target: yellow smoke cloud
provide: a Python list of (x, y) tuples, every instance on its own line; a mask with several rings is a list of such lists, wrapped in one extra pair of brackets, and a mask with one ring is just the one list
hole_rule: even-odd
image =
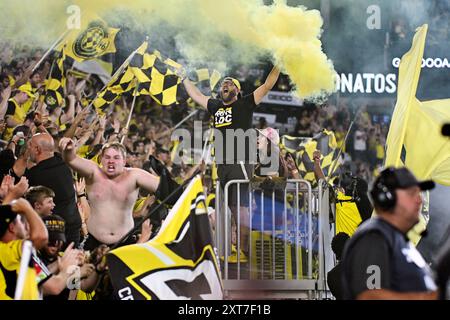
[(332, 93), (335, 89), (335, 73), (332, 62), (323, 54), (320, 38), (323, 23), (319, 11), (298, 7), (287, 6), (285, 0), (277, 0), (274, 5), (264, 6), (261, 0), (229, 0), (225, 1), (205, 0), (136, 0), (125, 2), (121, 0), (80, 0), (76, 1), (24, 0), (18, 1), (2, 0), (0, 18), (9, 17), (0, 21), (0, 28), (7, 31), (6, 35), (18, 41), (38, 44), (47, 46), (64, 31), (67, 16), (66, 9), (71, 4), (77, 4), (81, 9), (83, 26), (87, 23), (87, 17), (94, 13), (107, 17), (109, 21), (118, 22), (132, 18), (138, 28), (154, 37), (167, 37), (161, 28), (162, 22), (175, 30), (174, 39), (177, 49), (189, 63), (202, 62), (224, 63), (230, 65), (249, 64), (257, 61), (264, 56), (270, 55), (272, 59), (290, 78), (296, 89), (296, 94), (302, 98), (314, 98)]

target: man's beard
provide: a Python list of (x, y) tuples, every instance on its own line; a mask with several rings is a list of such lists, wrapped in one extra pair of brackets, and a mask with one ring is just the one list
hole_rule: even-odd
[(222, 92), (221, 93), (221, 98), (223, 102), (228, 103), (232, 101), (236, 95), (235, 91), (231, 91), (231, 93), (230, 91), (225, 99)]

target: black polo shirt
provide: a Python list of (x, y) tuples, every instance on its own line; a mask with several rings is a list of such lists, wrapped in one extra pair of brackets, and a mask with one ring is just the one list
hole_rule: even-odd
[(52, 189), (55, 193), (55, 199), (54, 197), (55, 207), (52, 213), (59, 215), (71, 226), (81, 226), (81, 218), (76, 203), (76, 197), (73, 179), (71, 170), (68, 166), (62, 159), (60, 153), (56, 153), (53, 157), (42, 161), (32, 168), (26, 171), (25, 174), (29, 181), (29, 186), (36, 186), (41, 185)]

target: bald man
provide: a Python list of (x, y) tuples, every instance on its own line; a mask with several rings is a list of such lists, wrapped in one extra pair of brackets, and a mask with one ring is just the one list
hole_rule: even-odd
[(41, 133), (33, 136), (28, 142), (29, 154), (29, 159), (36, 164), (35, 166), (25, 172), (25, 176), (28, 178), (30, 186), (36, 186), (41, 185), (52, 189), (55, 193), (54, 201), (55, 205), (53, 213), (63, 217), (66, 223), (66, 234), (67, 244), (74, 242), (76, 247), (78, 247), (80, 240), (81, 218), (76, 203), (76, 197), (72, 173), (68, 165), (62, 159), (60, 154), (53, 151), (55, 147), (53, 138), (49, 134)]

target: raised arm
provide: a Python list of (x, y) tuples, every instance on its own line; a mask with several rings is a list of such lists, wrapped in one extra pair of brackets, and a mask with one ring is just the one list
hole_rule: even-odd
[(99, 167), (95, 163), (89, 160), (84, 159), (80, 157), (75, 154), (75, 144), (73, 140), (69, 138), (62, 138), (60, 141), (59, 146), (62, 156), (65, 162), (74, 170), (84, 177), (88, 179), (92, 179), (94, 175), (95, 171)]
[(136, 179), (136, 182), (137, 186), (149, 192), (154, 193), (155, 193), (159, 185), (160, 178), (156, 176), (151, 174), (144, 170), (136, 168), (132, 168), (132, 173)]
[(265, 83), (263, 84), (254, 91), (254, 98), (255, 102), (257, 105), (261, 102), (264, 97), (273, 87), (276, 83), (280, 74), (280, 70), (276, 67), (274, 67), (271, 71), (266, 79)]
[(314, 169), (315, 179), (316, 177), (317, 182), (321, 179), (325, 180), (326, 179), (320, 164), (321, 158), (321, 153), (319, 150), (315, 150), (313, 153)]
[(207, 109), (207, 107), (208, 101), (210, 97), (203, 95), (199, 89), (187, 78), (183, 80), (183, 82), (187, 92), (192, 99), (198, 104), (204, 108)]
[(7, 111), (7, 109), (8, 101), (11, 95), (11, 87), (9, 86), (2, 91), (1, 96), (2, 99), (0, 105), (0, 120), (4, 118)]
[(25, 217), (29, 225), (29, 238), (33, 244), (34, 248), (38, 250), (42, 248), (47, 244), (48, 238), (48, 234), (47, 229), (44, 223), (40, 217), (32, 207), (28, 201), (22, 198), (14, 200), (10, 203), (12, 211), (13, 211)]

